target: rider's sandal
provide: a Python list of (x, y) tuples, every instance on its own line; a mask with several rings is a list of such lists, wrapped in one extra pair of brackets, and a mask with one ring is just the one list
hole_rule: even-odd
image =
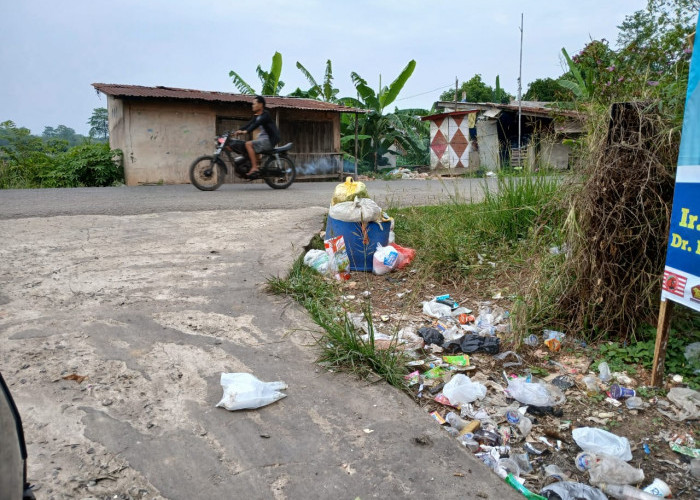
[(256, 171), (248, 174), (247, 173), (246, 178), (249, 180), (256, 180), (262, 178), (262, 177), (259, 170)]

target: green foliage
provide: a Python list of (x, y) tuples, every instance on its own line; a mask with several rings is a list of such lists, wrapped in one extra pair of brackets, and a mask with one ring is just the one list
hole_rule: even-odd
[(120, 150), (112, 151), (107, 143), (84, 144), (70, 148), (67, 141), (50, 136), (46, 139), (32, 136), (27, 128), (17, 128), (13, 122), (7, 121), (0, 124), (0, 189), (15, 188), (65, 187), (88, 186), (106, 186), (123, 181)]
[(523, 95), (523, 100), (530, 101), (556, 102), (559, 101), (569, 101), (573, 100), (573, 93), (564, 89), (555, 79), (549, 78), (545, 78), (543, 79), (537, 79), (530, 83), (527, 92)]
[(109, 136), (108, 117), (108, 110), (105, 108), (95, 108), (90, 118), (87, 123), (90, 125), (89, 138), (103, 142), (107, 141)]
[[(495, 89), (483, 82), (480, 74), (476, 74), (469, 80), (462, 83), (457, 92), (457, 100), (469, 102), (485, 102), (508, 103), (512, 97), (510, 94), (500, 87), (500, 79), (498, 75), (496, 78), (496, 85)], [(443, 92), (440, 96), (440, 101), (452, 101), (456, 98), (454, 89)]]
[(308, 70), (299, 62), (296, 63), (297, 68), (302, 72), (309, 82), (311, 86), (306, 92), (298, 88), (289, 96), (298, 97), (304, 97), (321, 100), (327, 102), (337, 102), (337, 94), (340, 90), (333, 87), (333, 83), (332, 64), (330, 58), (326, 63), (326, 67), (323, 85), (318, 84), (317, 82)]
[(85, 138), (82, 135), (76, 134), (75, 130), (64, 125), (59, 125), (55, 128), (49, 126), (45, 127), (42, 137), (45, 141), (55, 141), (55, 144), (59, 147), (64, 146), (64, 151), (83, 142)]
[[(264, 71), (260, 65), (257, 65), (256, 72), (262, 84), (260, 95), (277, 96), (285, 84), (280, 79), (282, 68), (282, 56), (278, 51), (273, 56), (271, 66), (269, 71)], [(231, 70), (229, 74), (235, 87), (243, 94), (253, 95), (259, 93), (241, 77), (235, 71)]]

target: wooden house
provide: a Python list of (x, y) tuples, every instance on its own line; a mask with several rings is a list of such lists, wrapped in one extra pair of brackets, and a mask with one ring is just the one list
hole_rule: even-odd
[[(236, 130), (252, 118), (251, 106), (254, 96), (220, 92), (213, 92), (176, 88), (94, 83), (93, 88), (107, 96), (110, 147), (123, 150), (126, 185), (161, 183), (170, 184), (189, 183), (188, 170), (193, 160), (199, 156), (214, 153), (216, 136), (228, 130)], [(310, 99), (271, 96), (265, 98), (268, 109), (280, 130), (280, 145), (291, 141), (294, 145), (289, 155), (297, 165), (298, 179), (322, 177), (342, 178), (343, 163), (340, 141), (340, 113), (364, 113), (364, 110)], [(227, 182), (236, 182), (231, 171)]]

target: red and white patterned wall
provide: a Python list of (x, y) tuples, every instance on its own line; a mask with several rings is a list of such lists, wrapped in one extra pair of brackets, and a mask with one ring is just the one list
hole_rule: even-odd
[(468, 168), (469, 148), (469, 135), (468, 116), (473, 113), (460, 113), (433, 117), (430, 118), (430, 133), (431, 141), (430, 146), (431, 168)]

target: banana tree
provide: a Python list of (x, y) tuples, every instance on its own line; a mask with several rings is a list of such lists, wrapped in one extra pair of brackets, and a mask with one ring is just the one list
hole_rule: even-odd
[(565, 48), (562, 48), (562, 53), (564, 56), (572, 76), (574, 77), (574, 81), (564, 78), (558, 80), (559, 85), (571, 91), (577, 99), (588, 100), (592, 93), (592, 82), (590, 76), (586, 79), (584, 79), (579, 69), (569, 56)]
[(326, 67), (323, 84), (319, 84), (307, 69), (299, 62), (296, 63), (297, 68), (302, 72), (309, 82), (311, 86), (306, 92), (299, 89), (290, 95), (300, 97), (307, 97), (320, 100), (327, 102), (337, 102), (337, 98), (336, 96), (339, 90), (333, 87), (333, 77), (331, 60), (329, 59), (326, 63)]
[[(416, 141), (412, 140), (410, 121), (410, 114), (399, 116), (399, 112), (384, 114), (384, 109), (395, 101), (403, 87), (414, 71), (416, 64), (415, 60), (411, 60), (394, 81), (388, 86), (381, 87), (376, 93), (359, 74), (352, 72), (351, 77), (359, 98), (344, 98), (340, 100), (344, 104), (363, 108), (370, 111), (361, 117), (358, 124), (359, 156), (363, 159), (372, 163), (374, 172), (381, 165), (386, 163), (385, 154), (396, 154), (389, 148), (395, 144), (409, 148), (416, 146)], [(345, 145), (349, 144), (350, 136), (354, 137), (354, 123), (346, 117), (343, 122), (344, 136), (342, 140)]]
[[(284, 84), (280, 79), (282, 68), (282, 56), (278, 51), (273, 56), (270, 71), (263, 70), (259, 64), (257, 67), (256, 72), (262, 84), (261, 95), (278, 96)], [(245, 94), (254, 95), (259, 93), (233, 70), (228, 73), (232, 79), (234, 86), (238, 89), (240, 93)]]

